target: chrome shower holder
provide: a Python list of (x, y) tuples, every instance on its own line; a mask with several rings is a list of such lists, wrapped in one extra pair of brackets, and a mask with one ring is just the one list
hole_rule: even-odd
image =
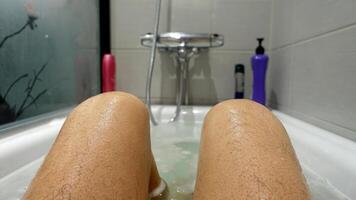
[[(154, 46), (160, 50), (160, 52), (167, 52), (172, 56), (174, 60), (177, 64), (177, 84), (176, 103), (177, 107), (174, 116), (170, 120), (171, 123), (177, 120), (180, 114), (181, 109), (181, 105), (189, 105), (189, 66), (190, 60), (198, 56), (200, 52), (208, 50), (209, 48), (213, 48), (220, 47), (224, 45), (224, 37), (219, 34), (210, 34), (206, 33), (198, 34), (193, 34), (177, 32), (169, 32), (167, 33), (158, 34), (156, 38), (153, 33), (148, 33), (141, 37), (141, 46), (152, 48)], [(154, 118), (150, 109), (151, 107), (149, 99), (148, 106), (151, 117), (151, 121), (156, 125), (157, 123)], [(150, 85), (146, 92), (150, 98)], [(147, 78), (152, 80), (152, 76)]]

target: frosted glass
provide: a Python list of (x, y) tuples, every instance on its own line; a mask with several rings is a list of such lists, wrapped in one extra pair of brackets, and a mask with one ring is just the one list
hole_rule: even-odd
[[(99, 21), (98, 0), (0, 0), (0, 120), (0, 124), (4, 124), (10, 121), (23, 119), (75, 105), (89, 97), (98, 93), (100, 88), (99, 81)], [(21, 76), (20, 80), (14, 84), (11, 90), (7, 93), (10, 86)], [(42, 66), (44, 71), (39, 73)], [(31, 104), (34, 99), (35, 103)]]

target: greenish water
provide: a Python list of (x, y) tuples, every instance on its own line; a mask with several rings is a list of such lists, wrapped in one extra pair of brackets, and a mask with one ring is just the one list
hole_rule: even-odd
[[(153, 150), (160, 174), (168, 184), (170, 195), (169, 200), (191, 200), (194, 189), (199, 149), (199, 143), (201, 131), (201, 125), (187, 124), (181, 124), (176, 123), (172, 124), (166, 124), (160, 125), (151, 129), (152, 145)], [(334, 188), (330, 183), (302, 164), (303, 172), (306, 178), (313, 200), (344, 200), (348, 198)]]
[(185, 124), (184, 126), (175, 124), (165, 124), (152, 128), (151, 134), (152, 138), (152, 147), (159, 170), (160, 174), (168, 184), (170, 195), (170, 199), (175, 200), (185, 200), (192, 199), (192, 191), (193, 193), (197, 168), (197, 164), (199, 148), (199, 143), (200, 129), (192, 124)]

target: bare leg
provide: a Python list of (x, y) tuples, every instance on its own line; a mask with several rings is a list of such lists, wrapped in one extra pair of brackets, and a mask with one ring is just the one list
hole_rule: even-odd
[(198, 168), (198, 172), (194, 196), (194, 200), (224, 200), (231, 199), (236, 200), (243, 199), (254, 200), (252, 199), (301, 200), (310, 199), (307, 187), (294, 151), (284, 128), (278, 119), (266, 108), (256, 103), (246, 100), (230, 100), (219, 104), (210, 111), (205, 119), (202, 135)]
[(147, 200), (149, 192), (157, 187), (161, 182), (151, 150), (150, 141), (148, 113), (143, 103), (135, 97), (126, 93), (115, 92), (99, 95), (89, 99), (81, 104), (69, 115), (48, 155), (24, 197), (24, 199), (33, 199), (37, 200), (46, 199), (111, 199), (134, 200)]

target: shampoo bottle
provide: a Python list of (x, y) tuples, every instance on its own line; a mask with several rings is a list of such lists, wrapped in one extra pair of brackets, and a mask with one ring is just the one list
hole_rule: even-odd
[(262, 43), (264, 39), (262, 38), (258, 38), (259, 45), (256, 49), (256, 53), (253, 57), (252, 55), (251, 61), (253, 73), (253, 83), (252, 100), (253, 100), (263, 105), (266, 105), (266, 94), (265, 87), (266, 72), (267, 70), (269, 57), (265, 54), (265, 50), (262, 45)]
[(116, 69), (115, 56), (111, 54), (106, 54), (103, 56), (102, 67), (102, 92), (108, 92), (115, 91), (116, 87), (116, 79), (115, 77), (116, 73)]
[(244, 89), (245, 69), (244, 65), (240, 64), (236, 64), (238, 65), (235, 65), (235, 99), (243, 99), (244, 97)]

